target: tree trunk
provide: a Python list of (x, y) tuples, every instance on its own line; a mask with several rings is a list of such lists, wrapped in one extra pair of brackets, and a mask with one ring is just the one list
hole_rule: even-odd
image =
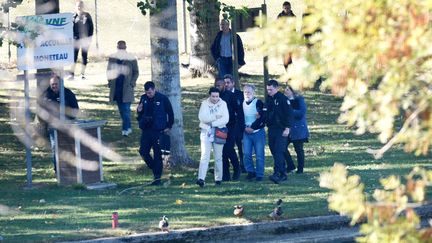
[(176, 0), (166, 0), (167, 6), (159, 13), (150, 16), (151, 59), (151, 66), (152, 80), (159, 85), (159, 90), (168, 97), (172, 105), (174, 113), (174, 124), (171, 130), (171, 155), (169, 161), (169, 166), (184, 165), (192, 162), (185, 147), (182, 111), (181, 102), (181, 93), (179, 67), (178, 32), (177, 23)]
[[(199, 77), (206, 73), (215, 74), (215, 60), (213, 60), (210, 49), (213, 41), (219, 29), (219, 12), (215, 7), (217, 0), (194, 0), (193, 9), (190, 13), (190, 21), (191, 29), (190, 27), (191, 49), (190, 62), (189, 69), (192, 74), (192, 77)], [(197, 17), (197, 10), (199, 15)]]

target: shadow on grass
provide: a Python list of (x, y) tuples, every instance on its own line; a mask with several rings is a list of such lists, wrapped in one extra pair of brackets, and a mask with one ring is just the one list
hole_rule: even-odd
[[(51, 241), (72, 240), (106, 236), (125, 235), (136, 232), (157, 231), (157, 223), (162, 215), (168, 215), (173, 229), (252, 222), (268, 221), (268, 215), (273, 209), (278, 198), (283, 198), (284, 219), (329, 214), (326, 201), (327, 191), (319, 187), (318, 178), (320, 172), (327, 170), (336, 162), (343, 162), (351, 168), (350, 173), (360, 174), (366, 186), (366, 190), (370, 191), (377, 186), (381, 177), (393, 174), (404, 174), (416, 165), (429, 166), (430, 159), (406, 154), (399, 148), (392, 150), (382, 159), (377, 161), (365, 152), (366, 147), (379, 147), (374, 135), (354, 136), (351, 130), (342, 125), (336, 123), (341, 101), (329, 95), (311, 91), (303, 93), (309, 108), (308, 115), (311, 133), (310, 143), (305, 144), (306, 155), (305, 174), (289, 174), (287, 183), (276, 185), (266, 179), (262, 182), (247, 182), (244, 174), (239, 182), (225, 182), (219, 187), (215, 187), (212, 173), (207, 175), (205, 188), (199, 188), (195, 183), (197, 176), (197, 164), (192, 168), (166, 169), (163, 178), (164, 185), (159, 187), (147, 186), (153, 176), (138, 154), (140, 132), (138, 128), (134, 112), (132, 122), (133, 132), (130, 137), (121, 137), (120, 120), (116, 106), (107, 102), (108, 88), (104, 85), (97, 85), (91, 90), (76, 90), (77, 96), (88, 119), (104, 119), (108, 121), (102, 130), (103, 143), (123, 156), (122, 161), (104, 161), (104, 181), (118, 183), (118, 188), (100, 191), (77, 190), (72, 187), (57, 186), (52, 168), (50, 151), (44, 147), (33, 151), (33, 177), (35, 183), (44, 183), (44, 187), (31, 190), (23, 190), (26, 178), (24, 147), (13, 134), (7, 122), (0, 122), (0, 134), (2, 138), (0, 145), (0, 205), (5, 205), (21, 211), (18, 215), (0, 216), (0, 234), (8, 241)], [(197, 113), (201, 102), (207, 95), (208, 85), (198, 85), (182, 89), (183, 109), (186, 146), (192, 158), (197, 162), (200, 155), (198, 123)], [(262, 76), (241, 76), (258, 87), (258, 95), (263, 98)], [(114, 231), (110, 229), (111, 213), (115, 211), (119, 212), (121, 229)], [(239, 219), (233, 216), (233, 205), (241, 204), (245, 206), (245, 219)], [(266, 159), (266, 175), (271, 175), (273, 168), (273, 160), (268, 152)], [(8, 105), (0, 104), (0, 119), (8, 121)], [(124, 189), (136, 187), (123, 193)]]

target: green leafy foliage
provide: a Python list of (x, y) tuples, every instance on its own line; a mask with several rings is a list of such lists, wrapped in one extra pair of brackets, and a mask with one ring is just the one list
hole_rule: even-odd
[(137, 6), (140, 10), (143, 15), (146, 15), (148, 11), (150, 14), (151, 15), (159, 13), (168, 6), (168, 0), (147, 0), (143, 1), (139, 1), (137, 2)]
[(303, 30), (296, 32), (293, 18), (281, 19), (256, 34), (258, 40), (256, 44), (264, 53), (277, 56), (290, 52), (293, 54), (295, 61), (288, 73), (283, 79), (289, 79), (291, 84), (299, 88), (312, 88), (319, 77), (326, 78), (320, 87), (324, 90), (330, 90), (333, 94), (344, 97), (339, 121), (355, 127), (358, 134), (369, 132), (377, 133), (380, 141), (387, 144), (380, 150), (369, 150), (378, 158), (394, 144), (400, 143), (405, 145), (405, 150), (419, 155), (429, 153), (432, 145), (432, 73), (432, 55), (430, 47), (432, 32), (429, 15), (432, 9), (431, 1), (401, 0), (353, 0), (347, 1), (332, 0), (328, 1), (309, 1), (307, 13), (303, 19)]
[[(15, 35), (12, 33), (8, 33), (12, 31), (12, 32), (17, 31), (17, 29), (16, 24), (12, 24), (11, 29), (8, 29), (7, 25), (6, 27), (3, 22), (4, 18), (0, 18), (0, 48), (3, 44), (3, 41), (8, 41), (14, 44), (15, 45), (17, 45), (16, 41), (10, 38), (11, 35)], [(17, 5), (21, 4), (23, 0), (6, 0), (8, 1), (3, 1), (0, 5), (0, 12), (1, 10), (0, 17), (4, 14), (9, 12), (10, 8), (15, 8), (18, 6)]]
[(357, 239), (360, 242), (427, 242), (432, 232), (432, 228), (418, 230), (420, 222), (419, 218), (413, 209), (420, 205), (424, 200), (426, 186), (431, 184), (432, 180), (432, 172), (416, 167), (409, 174), (406, 178), (406, 184), (401, 183), (400, 178), (392, 175), (379, 181), (384, 189), (376, 189), (373, 194), (373, 201), (366, 201), (367, 195), (363, 192), (364, 186), (357, 175), (348, 176), (348, 172), (345, 166), (341, 164), (335, 164), (330, 172), (322, 173), (320, 177), (320, 186), (331, 189), (332, 191), (328, 199), (330, 209), (337, 211), (342, 214), (352, 217), (352, 224), (366, 218), (366, 223), (362, 224), (360, 231), (363, 235)]
[(15, 8), (24, 1), (22, 0), (5, 0), (7, 1), (2, 1), (2, 3), (0, 5), (0, 11), (5, 12), (3, 13), (8, 13), (10, 9), (11, 8)]
[(194, 0), (186, 0), (189, 5), (187, 8), (189, 12), (190, 11), (195, 10), (196, 14), (199, 19), (205, 19), (208, 15), (208, 13), (214, 11), (215, 8), (217, 11), (222, 13), (222, 17), (225, 19), (232, 19), (237, 15), (249, 16), (249, 10), (247, 7), (243, 6), (242, 8), (238, 9), (231, 5), (229, 5), (220, 1), (216, 1), (214, 5), (215, 6), (208, 6), (207, 8), (199, 9), (194, 9)]

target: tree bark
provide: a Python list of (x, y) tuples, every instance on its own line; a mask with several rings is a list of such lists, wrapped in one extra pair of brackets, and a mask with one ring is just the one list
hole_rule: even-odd
[(214, 67), (215, 63), (211, 54), (210, 48), (215, 37), (219, 30), (219, 12), (215, 7), (217, 0), (194, 0), (193, 9), (190, 13), (190, 32), (191, 52), (189, 64), (189, 69), (192, 74), (192, 77), (200, 77), (206, 73), (210, 73), (214, 76), (216, 68)]
[(181, 99), (181, 92), (179, 66), (178, 34), (177, 23), (176, 0), (166, 0), (167, 6), (160, 12), (150, 16), (151, 59), (151, 66), (152, 80), (159, 85), (159, 90), (168, 97), (172, 105), (174, 113), (174, 124), (171, 130), (171, 153), (168, 161), (170, 166), (190, 164), (192, 161), (186, 149), (185, 145)]

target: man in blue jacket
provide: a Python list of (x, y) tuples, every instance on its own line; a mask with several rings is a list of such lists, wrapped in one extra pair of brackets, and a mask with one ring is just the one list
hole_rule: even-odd
[[(162, 136), (168, 134), (174, 122), (174, 116), (172, 106), (168, 98), (164, 95), (156, 91), (154, 82), (149, 81), (144, 84), (145, 93), (141, 97), (139, 104), (137, 108), (139, 126), (142, 131), (141, 136), (139, 153), (149, 168), (153, 171), (154, 179), (151, 185), (160, 185), (163, 168), (162, 156), (160, 144), (160, 140)], [(150, 154), (151, 149), (153, 150), (153, 158)]]

